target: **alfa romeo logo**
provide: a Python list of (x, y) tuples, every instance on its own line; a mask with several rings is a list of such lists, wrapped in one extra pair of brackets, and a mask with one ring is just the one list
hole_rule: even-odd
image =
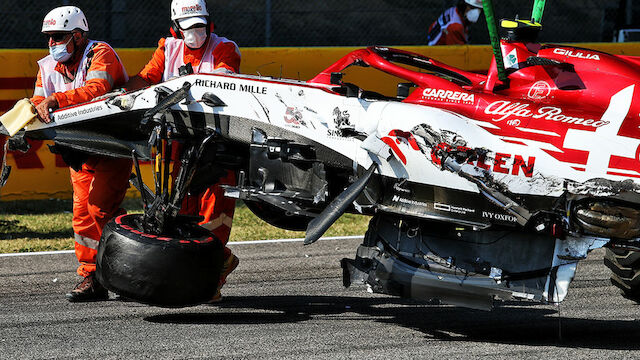
[(550, 93), (551, 89), (550, 85), (547, 82), (543, 81), (538, 81), (532, 85), (528, 93), (528, 97), (531, 99), (538, 100), (546, 98)]

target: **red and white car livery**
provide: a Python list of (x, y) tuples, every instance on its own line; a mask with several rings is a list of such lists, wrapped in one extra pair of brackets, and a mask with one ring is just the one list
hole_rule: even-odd
[[(638, 97), (639, 62), (635, 59), (573, 48), (503, 42), (509, 76), (507, 82), (498, 81), (494, 64), (487, 75), (462, 71), (417, 54), (376, 46), (352, 52), (307, 82), (235, 74), (192, 74), (132, 93), (116, 94), (90, 103), (55, 111), (53, 124), (29, 124), (26, 137), (53, 139), (63, 148), (129, 158), (134, 148), (141, 159), (155, 159), (151, 143), (181, 141), (202, 150), (198, 154), (215, 153), (218, 166), (238, 171), (240, 182), (226, 193), (244, 200), (257, 215), (279, 227), (307, 230), (308, 243), (315, 241), (343, 211), (352, 211), (376, 216), (355, 260), (344, 261), (345, 279), (364, 281), (373, 291), (424, 299), (435, 297), (451, 303), (483, 308), (489, 307), (494, 298), (559, 302), (564, 298), (578, 260), (586, 258), (588, 250), (608, 244), (635, 246), (640, 234), (640, 220), (636, 216), (640, 207), (640, 104)], [(342, 81), (341, 72), (349, 66), (368, 66), (402, 79), (397, 96), (386, 96)], [(167, 219), (170, 203), (147, 209), (148, 219)], [(201, 183), (214, 178), (210, 165), (194, 173)]]

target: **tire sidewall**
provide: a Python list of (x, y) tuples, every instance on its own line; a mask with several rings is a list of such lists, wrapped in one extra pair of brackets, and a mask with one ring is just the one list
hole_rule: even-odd
[(193, 305), (204, 302), (212, 298), (216, 291), (223, 259), (223, 246), (214, 235), (203, 229), (202, 236), (183, 238), (160, 236), (146, 233), (136, 228), (142, 215), (119, 215), (105, 226), (98, 250), (96, 275), (99, 282), (108, 289), (122, 296), (144, 303), (161, 306), (174, 307)]

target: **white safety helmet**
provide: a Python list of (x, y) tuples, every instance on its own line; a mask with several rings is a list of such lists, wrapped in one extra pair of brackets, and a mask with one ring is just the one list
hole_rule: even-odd
[(182, 29), (186, 29), (198, 23), (207, 25), (207, 18), (209, 15), (205, 0), (172, 0), (171, 7), (171, 20), (176, 21)]
[(483, 1), (481, 0), (465, 0), (466, 3), (471, 6), (478, 8), (483, 8)]
[(59, 7), (52, 10), (44, 17), (42, 28), (42, 32), (54, 32), (59, 31), (70, 32), (76, 29), (79, 29), (86, 32), (89, 31), (88, 23), (84, 14), (78, 7), (72, 6), (62, 6), (64, 7)]

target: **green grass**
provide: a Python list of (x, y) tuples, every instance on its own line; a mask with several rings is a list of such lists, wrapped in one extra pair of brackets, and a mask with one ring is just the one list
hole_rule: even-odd
[[(62, 250), (72, 250), (74, 246), (72, 226), (71, 200), (61, 200), (54, 199), (50, 200), (0, 202), (0, 253), (9, 253)], [(287, 231), (272, 226), (257, 218), (242, 202), (238, 202), (234, 218), (230, 241), (239, 241), (281, 238), (295, 238), (304, 237), (304, 232)], [(345, 213), (328, 231), (324, 236), (361, 235), (365, 233), (370, 217)], [(138, 199), (126, 199), (123, 206), (129, 213), (141, 213), (142, 209)]]

